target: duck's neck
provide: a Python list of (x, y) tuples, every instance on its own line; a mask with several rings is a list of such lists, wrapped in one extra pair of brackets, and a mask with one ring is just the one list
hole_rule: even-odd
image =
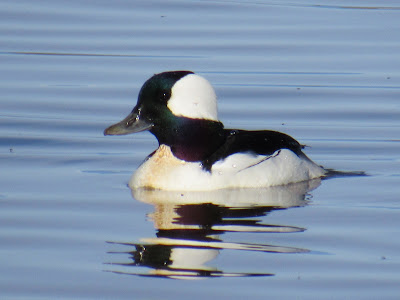
[(178, 158), (183, 160), (192, 162), (197, 161), (202, 161), (214, 152), (221, 146), (225, 139), (223, 125), (221, 122), (199, 119), (193, 119), (181, 117), (177, 117), (174, 121), (164, 126), (154, 126), (151, 131), (157, 138), (160, 145), (164, 144), (170, 147), (173, 154)]

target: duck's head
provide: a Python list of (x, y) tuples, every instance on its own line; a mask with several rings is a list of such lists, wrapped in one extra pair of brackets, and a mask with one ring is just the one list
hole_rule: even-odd
[(104, 132), (105, 135), (122, 135), (149, 130), (158, 137), (159, 133), (172, 128), (178, 128), (181, 123), (187, 122), (187, 120), (204, 120), (218, 122), (216, 95), (212, 86), (206, 79), (189, 71), (172, 71), (157, 74), (153, 76), (144, 83), (139, 93), (137, 103), (130, 114), (120, 122), (109, 127)]

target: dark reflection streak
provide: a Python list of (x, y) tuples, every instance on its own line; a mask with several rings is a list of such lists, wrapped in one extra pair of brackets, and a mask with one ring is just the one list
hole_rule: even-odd
[(201, 72), (204, 74), (228, 74), (237, 75), (241, 74), (242, 75), (360, 75), (364, 73), (356, 72), (315, 72), (309, 71), (310, 72), (302, 71), (304, 72), (297, 71), (299, 72), (284, 71), (286, 72), (280, 71), (250, 71), (252, 72), (246, 71), (209, 71), (205, 72)]
[(68, 53), (46, 52), (21, 52), (17, 51), (11, 52), (4, 52), (0, 51), (0, 54), (5, 55), (3, 54), (22, 55), (28, 55), (49, 56), (79, 56), (100, 57), (150, 57), (148, 58), (155, 57), (176, 58), (183, 58), (181, 57), (190, 58), (202, 58), (202, 56), (187, 56), (181, 55), (177, 56), (171, 55), (145, 55), (123, 54), (112, 54), (90, 53)]
[(221, 233), (217, 231), (212, 229), (203, 229), (205, 228), (197, 230), (198, 229), (179, 229), (159, 230), (157, 231), (156, 236), (160, 238), (181, 239), (188, 240), (208, 242), (213, 241), (222, 241), (219, 239), (214, 238), (216, 237), (211, 237), (209, 236)]
[(291, 84), (245, 84), (235, 83), (235, 86), (240, 87), (294, 87), (299, 88), (297, 87), (318, 88), (333, 88), (338, 89), (336, 88), (351, 89), (400, 89), (400, 87), (399, 86), (381, 85), (321, 85), (315, 84), (311, 85), (307, 84), (301, 84), (297, 85)]
[(179, 275), (173, 276), (167, 274), (163, 275), (147, 274), (135, 273), (115, 271), (106, 271), (104, 272), (110, 272), (115, 274), (130, 275), (138, 276), (143, 277), (157, 278), (176, 279), (192, 278), (205, 277), (243, 277), (260, 277), (273, 276), (276, 274), (268, 273), (232, 273), (214, 272), (199, 270), (196, 273), (196, 270), (190, 271), (191, 275), (187, 270), (177, 270), (181, 272)]
[[(301, 7), (307, 8), (328, 9), (340, 9), (361, 10), (400, 10), (400, 7), (392, 6), (353, 6), (337, 5), (333, 5), (311, 4), (299, 4), (289, 3), (291, 4), (272, 3), (248, 2), (248, 4), (256, 5), (275, 6)], [(228, 2), (237, 3), (240, 1), (236, 1), (232, 0), (230, 1), (226, 1)]]
[(343, 9), (362, 10), (400, 10), (400, 7), (393, 7), (387, 6), (389, 7), (379, 6), (344, 6), (324, 5), (306, 5), (306, 7), (316, 8), (335, 9)]
[[(206, 203), (204, 204), (198, 204), (178, 205), (175, 210), (179, 217), (173, 222), (188, 225), (194, 225), (192, 224), (202, 225), (203, 222), (206, 227), (207, 222), (213, 225), (235, 222), (235, 223), (239, 223), (240, 221), (229, 220), (223, 221), (224, 218), (232, 218), (259, 217), (267, 215), (271, 211), (281, 209), (277, 207), (238, 207), (236, 208), (219, 206), (211, 203)], [(259, 220), (253, 220), (251, 221), (246, 221), (254, 224), (259, 222)]]
[[(264, 233), (260, 240), (265, 241), (267, 237), (265, 233), (292, 233), (306, 231), (303, 227), (262, 223), (267, 215), (275, 211), (282, 211), (294, 207), (301, 207), (308, 204), (307, 197), (309, 191), (315, 188), (320, 184), (319, 180), (278, 187), (260, 189), (230, 190), (220, 190), (212, 192), (170, 192), (151, 190), (132, 190), (134, 198), (154, 206), (154, 211), (148, 215), (156, 230), (156, 237), (141, 238), (139, 242), (107, 242), (111, 245), (128, 247), (128, 251), (123, 250), (107, 252), (114, 255), (118, 254), (129, 257), (129, 261), (106, 263), (113, 268), (108, 271), (116, 274), (120, 274), (177, 279), (249, 276), (272, 276), (274, 273), (264, 272), (257, 273), (251, 272), (228, 272), (221, 267), (212, 266), (208, 263), (218, 257), (223, 250), (239, 250), (237, 259), (242, 251), (249, 251), (261, 253), (276, 253), (283, 254), (306, 253), (311, 250), (302, 248), (264, 243), (260, 243), (259, 234)], [(232, 237), (238, 235), (239, 241), (227, 241), (223, 235), (228, 232), (233, 233)], [(239, 240), (243, 238), (248, 239), (252, 237), (251, 233), (257, 233), (257, 237), (254, 242), (249, 243)], [(142, 271), (132, 272), (132, 268), (147, 268), (148, 272)], [(251, 265), (250, 269), (259, 268), (263, 270), (263, 266)], [(235, 262), (231, 262), (230, 268), (235, 268)]]
[[(271, 206), (251, 207), (226, 207), (220, 206), (210, 203), (198, 204), (178, 205), (175, 209), (177, 216), (173, 221), (174, 224), (187, 225), (191, 225), (196, 226), (196, 231), (182, 230), (168, 230), (167, 236), (186, 236), (190, 233), (196, 233), (196, 236), (208, 234), (212, 234), (228, 232), (238, 232), (240, 227), (241, 231), (252, 232), (282, 232), (282, 228), (285, 228), (287, 232), (297, 232), (304, 231), (304, 228), (289, 226), (283, 226), (264, 224), (260, 224), (260, 219), (251, 220), (250, 218), (265, 216), (275, 210), (280, 210), (284, 208)], [(159, 230), (158, 236), (163, 236), (162, 230)], [(229, 226), (234, 227), (234, 229), (229, 229)]]
[(114, 251), (106, 252), (112, 254), (126, 254), (130, 253), (135, 258), (140, 258), (140, 260), (134, 260), (137, 261), (142, 261), (144, 254), (148, 257), (153, 258), (154, 254), (159, 261), (160, 257), (160, 253), (166, 253), (171, 254), (171, 250), (178, 248), (183, 249), (201, 249), (205, 250), (209, 249), (220, 250), (228, 249), (235, 250), (242, 250), (263, 252), (270, 253), (307, 253), (311, 251), (307, 249), (291, 247), (280, 246), (260, 244), (232, 243), (217, 242), (201, 245), (191, 245), (190, 243), (186, 245), (182, 245), (181, 243), (174, 244), (171, 239), (171, 243), (167, 244), (135, 244), (112, 242), (107, 242), (109, 243), (132, 246), (136, 247), (136, 251), (125, 251), (116, 252)]
[[(105, 263), (109, 265), (127, 267), (148, 267), (159, 270), (157, 274), (147, 274), (131, 272), (113, 271), (108, 271), (116, 274), (133, 275), (144, 276), (149, 277), (180, 278), (180, 279), (194, 277), (242, 277), (265, 276), (272, 276), (275, 274), (269, 273), (227, 273), (217, 270), (192, 269), (176, 268), (169, 267), (174, 263), (169, 259), (173, 247), (162, 247), (159, 245), (149, 245), (145, 246), (141, 245), (136, 245), (136, 251), (122, 252), (107, 252), (114, 254), (128, 254), (132, 257), (133, 263)], [(164, 270), (165, 274), (160, 273)]]

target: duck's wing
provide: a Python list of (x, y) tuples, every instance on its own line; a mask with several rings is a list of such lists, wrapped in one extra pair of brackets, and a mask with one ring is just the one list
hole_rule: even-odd
[(256, 155), (262, 155), (269, 156), (281, 149), (288, 149), (295, 153), (298, 156), (302, 154), (303, 145), (288, 135), (275, 131), (270, 131), (266, 130), (260, 131), (251, 131), (231, 129), (225, 129), (224, 132), (226, 137), (224, 142), (217, 150), (204, 160), (202, 161), (202, 165), (205, 170), (211, 171), (212, 165), (217, 161), (222, 160), (235, 153), (252, 153)]

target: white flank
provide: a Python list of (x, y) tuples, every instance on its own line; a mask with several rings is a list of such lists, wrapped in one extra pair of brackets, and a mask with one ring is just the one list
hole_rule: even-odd
[(204, 78), (198, 75), (190, 74), (176, 82), (172, 89), (171, 97), (168, 103), (168, 107), (174, 115), (179, 116), (198, 119), (204, 119), (218, 121), (217, 110), (217, 100), (215, 92), (210, 83)]
[(174, 157), (169, 147), (162, 144), (159, 149), (147, 160), (143, 163), (133, 175), (130, 181), (130, 187), (134, 189), (139, 188), (148, 188), (165, 190), (200, 191), (213, 190), (227, 188), (254, 188), (275, 186), (304, 181), (320, 177), (325, 174), (325, 170), (314, 163), (304, 155), (303, 157), (299, 157), (291, 151), (286, 149), (277, 150), (272, 156), (244, 154), (234, 154), (225, 159), (214, 164), (211, 173), (203, 170), (200, 163), (187, 162)]

